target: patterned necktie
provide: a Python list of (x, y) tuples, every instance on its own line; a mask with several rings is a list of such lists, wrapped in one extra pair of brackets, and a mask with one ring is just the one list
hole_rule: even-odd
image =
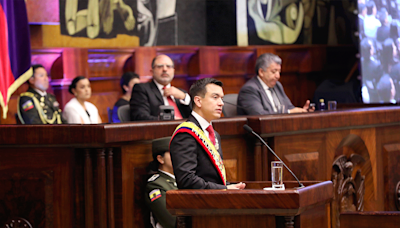
[[(173, 107), (174, 109), (174, 113), (175, 113), (174, 115), (175, 119), (181, 119), (183, 118), (178, 108), (176, 103), (174, 102), (170, 96), (167, 97), (167, 98), (169, 105)], [(165, 86), (164, 85), (163, 90), (167, 87)]]
[(271, 92), (271, 93), (273, 100), (274, 103), (275, 105), (277, 111), (280, 104), (279, 99), (277, 97), (275, 90), (273, 88), (269, 88), (269, 89)]
[(207, 130), (209, 134), (209, 138), (211, 142), (215, 145), (216, 144), (215, 137), (215, 133), (213, 128), (211, 124), (205, 129)]

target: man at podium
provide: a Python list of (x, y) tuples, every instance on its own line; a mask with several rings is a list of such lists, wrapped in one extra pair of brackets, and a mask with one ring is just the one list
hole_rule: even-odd
[(226, 181), (225, 169), (222, 158), (221, 141), (219, 134), (213, 130), (212, 121), (221, 117), (224, 93), (222, 87), (222, 82), (212, 78), (205, 78), (195, 82), (191, 87), (189, 93), (191, 97), (192, 105), (193, 110), (187, 121), (179, 125), (174, 132), (170, 145), (170, 150), (173, 167), (177, 183), (179, 189), (241, 189), (245, 188), (245, 184), (241, 183), (229, 185)]

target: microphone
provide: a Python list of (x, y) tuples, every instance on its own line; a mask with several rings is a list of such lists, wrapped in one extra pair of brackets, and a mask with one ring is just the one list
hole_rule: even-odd
[(297, 177), (288, 167), (281, 159), (268, 145), (262, 138), (263, 137), (259, 136), (256, 132), (254, 132), (252, 128), (246, 124), (243, 127), (245, 130), (255, 135), (269, 150), (284, 166), (291, 174), (296, 180), (298, 183), (300, 188), (306, 187), (299, 181), (299, 179)]

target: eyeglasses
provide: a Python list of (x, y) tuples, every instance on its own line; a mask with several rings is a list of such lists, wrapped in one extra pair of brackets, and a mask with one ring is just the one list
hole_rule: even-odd
[(170, 64), (157, 64), (159, 65), (154, 65), (154, 67), (152, 68), (163, 69), (164, 67), (164, 66), (168, 69), (173, 69), (174, 67), (174, 65)]

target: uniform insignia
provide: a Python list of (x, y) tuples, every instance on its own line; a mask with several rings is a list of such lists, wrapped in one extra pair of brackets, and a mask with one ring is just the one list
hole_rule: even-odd
[(30, 100), (29, 100), (22, 105), (23, 111), (25, 111), (25, 112), (33, 108), (34, 108), (33, 102)]
[(59, 107), (59, 103), (56, 101), (54, 102), (53, 103), (54, 108), (55, 107)]
[(151, 182), (157, 179), (160, 175), (159, 174), (155, 174), (149, 178), (148, 181), (149, 182)]
[(149, 193), (149, 197), (151, 201), (152, 202), (161, 197), (162, 196), (161, 193), (160, 189), (155, 189), (153, 190)]

